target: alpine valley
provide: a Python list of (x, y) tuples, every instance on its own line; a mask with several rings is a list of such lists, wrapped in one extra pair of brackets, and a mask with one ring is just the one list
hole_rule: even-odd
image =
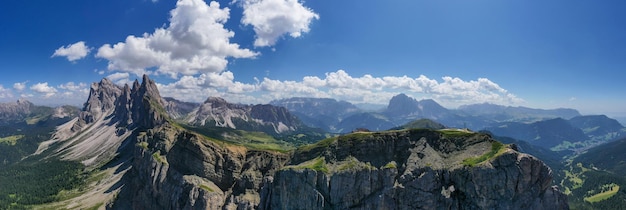
[(106, 79), (91, 85), (89, 96), (82, 108), (63, 106), (54, 108), (36, 105), (24, 100), (0, 105), (0, 209), (571, 209), (617, 209), (626, 207), (626, 155), (626, 128), (617, 121), (603, 115), (585, 116), (572, 109), (548, 110), (487, 104), (472, 104), (449, 110), (431, 99), (417, 100), (404, 94), (393, 96), (387, 107), (379, 110), (364, 110), (348, 102), (324, 98), (289, 98), (256, 105), (235, 104), (218, 97), (209, 97), (202, 104), (161, 97), (155, 82), (145, 75), (140, 83), (137, 79), (132, 85), (119, 86)]

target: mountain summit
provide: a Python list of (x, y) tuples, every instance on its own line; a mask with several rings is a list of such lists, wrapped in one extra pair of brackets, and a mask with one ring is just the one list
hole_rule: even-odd
[(114, 84), (106, 78), (97, 83), (91, 85), (89, 96), (82, 110), (77, 118), (59, 127), (52, 139), (41, 144), (36, 154), (44, 152), (51, 144), (58, 143), (62, 144), (54, 152), (69, 160), (80, 160), (86, 165), (91, 165), (101, 163), (115, 156), (123, 141), (132, 135), (132, 131), (149, 129), (164, 123), (168, 117), (163, 108), (163, 103), (155, 83), (145, 74), (141, 84), (135, 79), (132, 89), (127, 85), (123, 87)]

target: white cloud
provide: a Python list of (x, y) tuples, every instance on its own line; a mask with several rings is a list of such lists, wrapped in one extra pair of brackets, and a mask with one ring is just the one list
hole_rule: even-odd
[(228, 63), (227, 58), (253, 58), (259, 54), (248, 49), (243, 49), (237, 44), (229, 42), (235, 33), (223, 27), (229, 17), (230, 9), (226, 8), (221, 9), (219, 3), (213, 1), (208, 5), (202, 0), (179, 0), (170, 14), (169, 26), (162, 28), (158, 28), (151, 34), (145, 33), (142, 37), (128, 36), (125, 41), (112, 45), (106, 44), (99, 48), (96, 57), (108, 59), (108, 69), (133, 73), (139, 75), (150, 72), (145, 69), (156, 68), (156, 73), (169, 75), (176, 78), (179, 74), (186, 75), (196, 75), (202, 73), (218, 73), (224, 70)]
[(59, 56), (61, 57), (65, 57), (70, 61), (75, 61), (83, 58), (92, 50), (86, 46), (84, 41), (79, 41), (79, 42), (65, 46), (61, 46), (60, 48), (56, 49), (52, 56), (50, 57), (55, 57)]
[(0, 99), (8, 98), (12, 98), (13, 96), (10, 90), (5, 88), (1, 85), (0, 86)]
[(49, 98), (55, 95), (58, 91), (58, 90), (53, 87), (50, 86), (49, 87), (47, 82), (43, 82), (45, 83), (38, 83), (30, 87), (30, 89), (38, 93), (43, 94), (44, 99), (45, 98)]
[(73, 82), (67, 82), (67, 83), (59, 85), (58, 88), (74, 92), (77, 92), (88, 93), (89, 90), (87, 84), (82, 82), (77, 84)]
[(125, 73), (117, 72), (119, 73), (114, 73), (105, 77), (107, 78), (113, 82), (120, 85), (130, 83), (130, 74), (127, 72), (123, 72)]
[(506, 105), (523, 103), (523, 100), (512, 94), (487, 78), (479, 78), (475, 80), (466, 81), (459, 78), (444, 77), (440, 80), (431, 79), (423, 75), (416, 78), (405, 76), (391, 76), (377, 77), (370, 75), (364, 75), (360, 77), (353, 77), (343, 70), (338, 71), (326, 73), (325, 77), (309, 76), (303, 77), (301, 81), (284, 81), (271, 79), (266, 77), (261, 80), (255, 79), (255, 83), (251, 84), (235, 81), (234, 75), (230, 72), (203, 74), (199, 76), (185, 76), (173, 83), (159, 86), (163, 95), (189, 101), (201, 102), (209, 96), (216, 96), (225, 97), (228, 101), (243, 103), (266, 103), (274, 99), (294, 97), (328, 97), (358, 103), (365, 103), (386, 104), (391, 97), (400, 93), (411, 95), (419, 99), (424, 98), (431, 98), (448, 107), (453, 107), (465, 104), (486, 102)]
[(305, 7), (302, 3), (297, 0), (241, 0), (243, 5), (243, 16), (240, 22), (245, 25), (252, 25), (257, 37), (253, 46), (261, 47), (274, 45), (279, 38), (285, 34), (289, 34), (290, 36), (295, 38), (310, 31), (309, 24), (315, 19), (319, 19), (319, 15), (314, 13), (312, 9)]
[(13, 88), (18, 91), (20, 92), (24, 90), (26, 87), (26, 83), (28, 82), (22, 82), (20, 83), (14, 83)]

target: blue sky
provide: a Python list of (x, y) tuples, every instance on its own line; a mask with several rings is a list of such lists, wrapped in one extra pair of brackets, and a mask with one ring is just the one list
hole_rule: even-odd
[(158, 82), (162, 94), (189, 101), (202, 101), (210, 96), (221, 96), (232, 102), (265, 103), (273, 99), (297, 96), (330, 97), (357, 103), (386, 103), (394, 94), (405, 93), (419, 99), (432, 98), (450, 109), (462, 104), (487, 102), (506, 105), (545, 108), (565, 107), (578, 109), (586, 114), (605, 114), (616, 117), (626, 117), (626, 81), (626, 15), (622, 12), (626, 5), (621, 1), (413, 1), (344, 0), (340, 1), (254, 0), (222, 1), (218, 4), (199, 0), (158, 0), (90, 1), (69, 0), (65, 1), (7, 1), (0, 9), (0, 70), (0, 102), (13, 101), (21, 97), (40, 104), (80, 104), (86, 100), (89, 84), (107, 76), (120, 85), (133, 80), (145, 72)]

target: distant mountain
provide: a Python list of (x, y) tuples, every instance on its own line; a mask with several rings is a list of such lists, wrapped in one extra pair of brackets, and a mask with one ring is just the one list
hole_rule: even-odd
[(169, 97), (163, 97), (163, 100), (165, 107), (164, 107), (166, 111), (172, 118), (177, 119), (183, 118), (201, 105), (200, 103), (186, 102), (180, 101), (176, 99)]
[(398, 94), (400, 95), (393, 96), (390, 100), (386, 110), (385, 109), (385, 114), (391, 117), (404, 117), (419, 116), (419, 102), (413, 98), (410, 97), (404, 94)]
[(10, 125), (24, 122), (30, 124), (34, 124), (40, 121), (44, 121), (50, 119), (57, 119), (69, 117), (73, 117), (77, 115), (79, 111), (77, 107), (69, 106), (62, 106), (54, 108), (45, 106), (38, 106), (24, 99), (20, 99), (15, 102), (4, 103), (0, 103), (0, 125)]
[(526, 123), (512, 122), (500, 123), (485, 129), (493, 133), (494, 135), (511, 137), (517, 139), (523, 140), (535, 145), (550, 149), (566, 142), (572, 144), (585, 141), (590, 139), (582, 130), (574, 126), (567, 120), (559, 118), (530, 123)]
[(624, 130), (625, 127), (616, 120), (608, 117), (604, 115), (590, 115), (588, 116), (578, 116), (571, 119), (569, 121), (572, 125), (583, 130), (584, 133), (594, 138), (602, 138), (605, 140), (611, 140), (619, 137), (626, 134), (626, 130)]
[(440, 121), (452, 120), (457, 117), (453, 112), (445, 108), (433, 100), (431, 99), (425, 99), (419, 101), (404, 94), (400, 94), (391, 98), (386, 110), (383, 113), (396, 124), (403, 124), (418, 119), (425, 118)]
[(55, 107), (37, 106), (26, 100), (21, 99), (16, 102), (6, 103), (0, 103), (0, 154), (2, 154), (0, 158), (0, 168), (11, 165), (36, 151), (38, 144), (50, 138), (56, 127), (71, 120), (78, 115), (79, 111), (78, 107), (68, 106)]
[(217, 97), (210, 97), (202, 103), (183, 102), (173, 98), (165, 97), (163, 100), (165, 110), (172, 118), (194, 130), (207, 135), (220, 139), (225, 138), (244, 139), (240, 131), (261, 132), (288, 142), (292, 144), (300, 144), (322, 139), (327, 133), (320, 129), (310, 127), (305, 124), (295, 115), (283, 107), (266, 104), (248, 105), (229, 103), (225, 99)]
[(313, 98), (293, 97), (295, 98), (290, 98), (271, 101), (270, 104), (276, 106), (284, 107), (299, 118), (306, 124), (312, 127), (321, 128), (327, 131), (334, 132), (338, 131), (336, 125), (350, 115), (363, 112), (361, 110), (351, 103), (344, 101), (338, 101), (334, 99), (326, 98)]
[(568, 120), (561, 118), (552, 119), (539, 121), (531, 123), (511, 122), (497, 123), (485, 129), (490, 131), (499, 136), (506, 136), (527, 141), (532, 144), (555, 150), (564, 150), (569, 149), (582, 150), (622, 137), (626, 136), (626, 128), (620, 124), (615, 120), (602, 115), (596, 115), (594, 116), (578, 116)]
[(498, 122), (510, 121), (521, 122), (533, 122), (541, 120), (558, 118), (569, 119), (580, 115), (579, 111), (572, 109), (567, 109), (563, 108), (557, 109), (537, 109), (525, 107), (519, 107), (505, 106), (486, 103), (478, 104), (464, 105), (459, 107), (458, 110), (466, 113), (472, 116), (479, 116), (491, 119)]
[(435, 130), (444, 129), (446, 128), (446, 126), (442, 124), (429, 119), (419, 119), (398, 127), (392, 128), (392, 130), (411, 129), (431, 129)]
[(202, 105), (196, 108), (186, 116), (184, 120), (187, 124), (195, 126), (208, 126), (225, 127), (250, 131), (260, 131), (275, 135), (287, 132), (293, 132), (306, 127), (296, 116), (291, 114), (286, 108), (270, 105), (246, 105), (230, 103), (223, 99), (218, 97), (209, 97)]
[(344, 133), (348, 133), (357, 129), (364, 128), (369, 130), (376, 131), (387, 130), (398, 125), (395, 124), (385, 116), (378, 113), (374, 113), (368, 112), (366, 113), (360, 113), (352, 115), (344, 119), (336, 126), (338, 132)]

